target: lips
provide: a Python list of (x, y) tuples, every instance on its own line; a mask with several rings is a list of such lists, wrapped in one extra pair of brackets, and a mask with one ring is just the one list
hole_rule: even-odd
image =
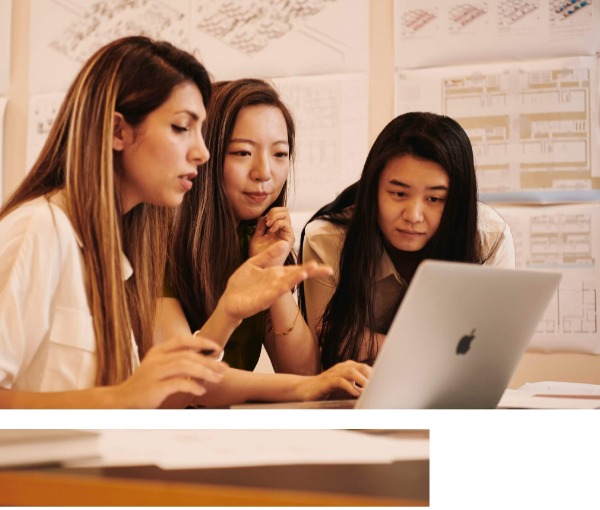
[(243, 193), (252, 201), (257, 202), (262, 202), (266, 200), (269, 195), (268, 193), (262, 192), (245, 192), (247, 193)]
[(421, 232), (404, 230), (400, 229), (397, 229), (399, 233), (406, 235), (417, 236), (423, 235), (426, 233)]
[(185, 190), (187, 191), (191, 190), (191, 189), (193, 185), (192, 180), (197, 176), (197, 172), (191, 172), (189, 173), (184, 175), (180, 175), (178, 178), (180, 181)]

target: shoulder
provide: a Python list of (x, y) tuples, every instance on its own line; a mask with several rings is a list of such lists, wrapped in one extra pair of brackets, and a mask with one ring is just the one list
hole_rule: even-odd
[(26, 257), (41, 257), (48, 259), (60, 253), (59, 247), (67, 240), (75, 241), (75, 233), (67, 216), (61, 208), (48, 202), (45, 197), (39, 197), (23, 204), (10, 213), (0, 221), (0, 255), (4, 262), (14, 259), (20, 255)]
[(495, 209), (488, 205), (480, 202), (478, 204), (478, 227), (481, 233), (486, 234), (497, 234), (502, 233), (509, 227), (506, 221)]
[(478, 215), (479, 230), (481, 239), (483, 257), (486, 265), (502, 267), (514, 268), (516, 264), (516, 257), (513, 238), (510, 227), (504, 218), (495, 210), (492, 207), (479, 202)]
[(303, 248), (304, 256), (304, 260), (308, 261), (311, 254), (316, 255), (314, 258), (318, 258), (322, 262), (330, 264), (333, 260), (338, 260), (346, 235), (346, 227), (334, 224), (326, 220), (318, 219), (308, 224), (306, 228)]

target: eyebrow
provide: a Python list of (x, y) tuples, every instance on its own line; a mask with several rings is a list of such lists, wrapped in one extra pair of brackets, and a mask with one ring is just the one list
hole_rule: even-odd
[[(390, 184), (404, 188), (411, 188), (411, 186), (401, 181), (395, 180), (397, 179), (393, 179), (389, 181), (389, 185)], [(443, 185), (438, 185), (440, 186), (432, 186), (426, 187), (427, 190), (440, 191), (448, 191), (448, 187)]]
[(175, 114), (185, 113), (186, 114), (190, 116), (193, 120), (198, 121), (200, 120), (200, 118), (198, 114), (190, 110), (184, 109), (185, 110), (176, 111)]
[[(229, 143), (248, 143), (254, 145), (258, 145), (256, 144), (258, 143), (253, 140), (245, 138), (232, 138)], [(274, 142), (273, 141), (272, 145), (282, 144), (289, 145), (288, 141), (286, 140), (278, 140)]]

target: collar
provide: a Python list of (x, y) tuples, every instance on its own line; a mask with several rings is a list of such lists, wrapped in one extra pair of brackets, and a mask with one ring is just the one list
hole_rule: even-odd
[(376, 279), (377, 282), (381, 281), (391, 276), (392, 276), (400, 283), (404, 283), (397, 271), (393, 263), (386, 250), (384, 248), (381, 258)]

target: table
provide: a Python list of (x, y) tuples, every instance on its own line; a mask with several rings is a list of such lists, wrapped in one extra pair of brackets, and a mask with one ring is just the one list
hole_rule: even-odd
[[(316, 506), (429, 506), (429, 460), (395, 462), (388, 464), (348, 464), (269, 466), (211, 469), (164, 470), (154, 466), (67, 469), (54, 466), (44, 468), (0, 470), (0, 505), (51, 506), (88, 506), (93, 505), (112, 506)], [(429, 431), (394, 431), (396, 437), (428, 437)]]

